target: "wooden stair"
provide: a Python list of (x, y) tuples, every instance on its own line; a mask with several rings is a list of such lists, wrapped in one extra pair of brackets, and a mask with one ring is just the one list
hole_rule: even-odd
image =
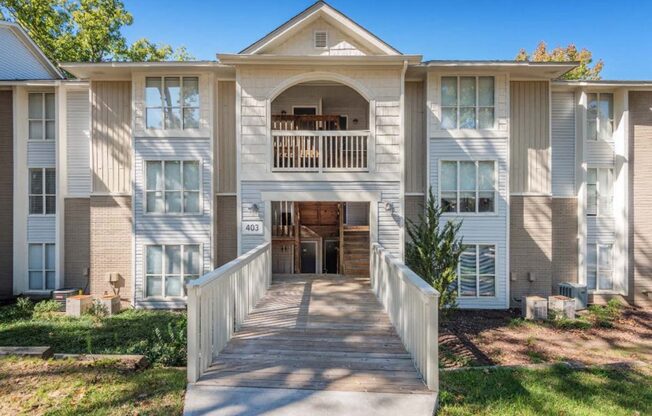
[(343, 241), (343, 269), (344, 275), (351, 276), (369, 276), (370, 239), (368, 230), (345, 230)]

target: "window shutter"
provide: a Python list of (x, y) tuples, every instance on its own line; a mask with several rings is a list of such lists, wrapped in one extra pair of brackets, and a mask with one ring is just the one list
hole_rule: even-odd
[(328, 43), (328, 32), (324, 31), (318, 31), (314, 32), (314, 47), (317, 48), (326, 48)]

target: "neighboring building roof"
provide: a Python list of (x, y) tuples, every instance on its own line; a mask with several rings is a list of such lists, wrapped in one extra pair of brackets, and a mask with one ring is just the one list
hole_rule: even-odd
[(278, 45), (296, 33), (303, 27), (321, 17), (340, 28), (348, 34), (355, 38), (360, 42), (382, 54), (389, 55), (399, 55), (402, 53), (336, 9), (325, 2), (320, 0), (315, 3), (286, 22), (265, 36), (239, 52), (239, 54), (247, 55), (264, 53), (269, 48), (274, 45)]
[(589, 86), (602, 87), (646, 87), (644, 88), (652, 87), (652, 80), (556, 80), (552, 82), (554, 85), (567, 86), (578, 86), (585, 87)]
[(533, 77), (551, 79), (556, 79), (578, 66), (579, 62), (538, 62), (507, 60), (430, 60), (423, 63), (426, 68), (435, 68), (440, 69), (453, 68), (457, 69), (464, 68), (470, 68), (474, 69), (485, 68), (495, 70), (502, 70), (509, 71), (512, 77), (519, 78), (526, 78)]
[(0, 80), (31, 80), (54, 79), (63, 79), (64, 77), (57, 67), (49, 60), (43, 52), (33, 41), (21, 26), (15, 23), (4, 21), (0, 21)]

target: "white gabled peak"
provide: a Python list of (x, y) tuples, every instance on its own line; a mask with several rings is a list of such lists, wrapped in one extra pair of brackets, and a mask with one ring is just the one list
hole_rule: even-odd
[(258, 55), (262, 54), (275, 55), (373, 55), (377, 56), (390, 55), (401, 55), (400, 52), (325, 2), (318, 1), (239, 53), (243, 55)]
[(62, 79), (63, 75), (56, 67), (18, 24), (5, 21), (0, 21), (0, 80), (6, 80), (10, 81), (19, 80), (33, 80)]

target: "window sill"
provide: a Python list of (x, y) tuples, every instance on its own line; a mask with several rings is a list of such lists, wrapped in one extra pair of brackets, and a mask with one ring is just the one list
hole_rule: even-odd
[(444, 217), (501, 217), (502, 215), (498, 213), (494, 212), (480, 213), (461, 213), (443, 212), (442, 215)]
[(437, 139), (438, 138), (474, 138), (481, 139), (494, 138), (498, 139), (507, 138), (509, 134), (507, 130), (491, 129), (478, 130), (472, 129), (450, 129), (452, 130), (439, 129), (431, 132), (431, 138)]
[(204, 216), (204, 212), (192, 213), (149, 213), (145, 212), (142, 216), (149, 217), (200, 217)]
[(135, 137), (140, 138), (206, 138), (210, 138), (211, 134), (210, 129), (206, 128), (199, 128), (197, 129), (176, 129), (172, 130), (158, 129), (144, 129)]
[(30, 214), (32, 213), (28, 214), (28, 217), (39, 218), (51, 218), (56, 217), (56, 213), (52, 214)]

